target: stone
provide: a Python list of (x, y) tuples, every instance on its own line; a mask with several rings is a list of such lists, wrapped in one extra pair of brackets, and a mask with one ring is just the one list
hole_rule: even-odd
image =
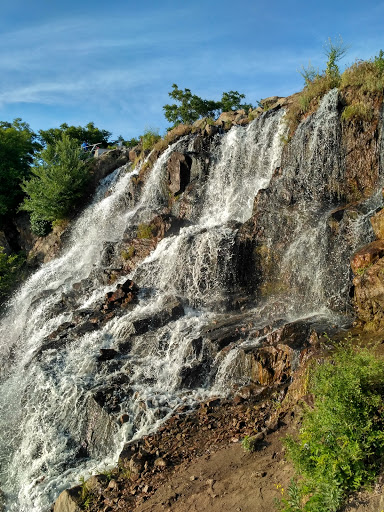
[(377, 240), (365, 246), (359, 250), (352, 256), (351, 261), (351, 266), (352, 270), (355, 275), (371, 266), (384, 256), (384, 240)]
[(171, 193), (175, 195), (184, 192), (185, 188), (189, 184), (191, 175), (191, 166), (192, 162), (191, 157), (185, 154), (178, 152), (173, 152), (170, 157), (167, 163), (168, 177), (168, 187)]
[(384, 239), (384, 209), (381, 209), (381, 210), (371, 217), (370, 220), (373, 230), (377, 239), (382, 240)]
[(108, 477), (105, 475), (100, 474), (98, 475), (94, 475), (92, 476), (87, 480), (85, 484), (88, 490), (96, 494), (101, 494), (108, 484)]
[(53, 511), (56, 512), (81, 512), (81, 509), (78, 503), (80, 498), (81, 490), (81, 486), (77, 486), (66, 490), (61, 493), (55, 503)]
[(154, 466), (157, 467), (163, 468), (167, 466), (167, 462), (162, 458), (157, 458), (154, 462)]

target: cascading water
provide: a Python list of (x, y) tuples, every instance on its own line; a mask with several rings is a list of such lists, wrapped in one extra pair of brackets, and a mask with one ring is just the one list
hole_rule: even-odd
[[(230, 385), (231, 365), (236, 363), (236, 347), (224, 357), (205, 335), (206, 326), (223, 318), (226, 296), (231, 292), (233, 251), (239, 226), (251, 216), (255, 196), (259, 190), (268, 187), (274, 171), (281, 164), (282, 138), (286, 130), (282, 112), (268, 112), (245, 128), (234, 127), (227, 134), (216, 137), (209, 167), (199, 201), (191, 205), (190, 218), (194, 222), (180, 229), (179, 234), (165, 237), (130, 276), (140, 289), (138, 303), (93, 331), (77, 332), (74, 319), (102, 300), (107, 292), (115, 290), (116, 284), (105, 284), (101, 276), (104, 270), (104, 250), (107, 244), (119, 244), (129, 226), (148, 221), (167, 204), (166, 163), (172, 151), (190, 151), (190, 139), (182, 139), (164, 152), (153, 167), (138, 201), (134, 202), (128, 192), (133, 174), (126, 168), (121, 169), (101, 186), (95, 199), (73, 226), (71, 240), (62, 256), (42, 266), (13, 298), (0, 326), (2, 368), (0, 396), (1, 415), (0, 420), (1, 487), (6, 496), (8, 511), (45, 512), (61, 490), (79, 481), (79, 477), (115, 460), (125, 440), (141, 436), (154, 429), (181, 404), (191, 404), (214, 392), (226, 393)], [(300, 273), (302, 281), (310, 280), (316, 265), (326, 265), (323, 251), (312, 266), (306, 265), (303, 274), (295, 262), (300, 251), (300, 235), (305, 224), (311, 239), (320, 241), (324, 235), (324, 222), (315, 223), (318, 213), (305, 222), (297, 223), (294, 238), (288, 241), (283, 266), (287, 274)], [(312, 161), (328, 165), (320, 126), (325, 115), (334, 120), (337, 114), (330, 95), (315, 121), (317, 129), (310, 137)], [(135, 334), (135, 325), (144, 325), (146, 319), (159, 318), (168, 307), (184, 313), (158, 322), (156, 329)], [(249, 312), (261, 326), (274, 317), (266, 299), (261, 307)], [(264, 226), (269, 242), (278, 240), (279, 211), (267, 218), (272, 226)], [(306, 314), (297, 297), (295, 306), (283, 309), (276, 318)], [(81, 287), (71, 309), (62, 308), (63, 296), (69, 296), (79, 282)], [(100, 349), (116, 349), (117, 356), (111, 360), (100, 362)], [(358, 245), (367, 226), (364, 222), (349, 246)], [(54, 345), (48, 341), (52, 332), (59, 332)], [(119, 428), (117, 420), (123, 413), (126, 421)], [(69, 326), (65, 336), (60, 337), (61, 326)]]

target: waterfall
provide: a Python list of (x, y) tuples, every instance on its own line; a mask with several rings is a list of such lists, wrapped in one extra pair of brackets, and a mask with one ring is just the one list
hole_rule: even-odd
[[(73, 225), (68, 246), (60, 257), (42, 266), (12, 298), (0, 325), (2, 361), (0, 399), (0, 488), (6, 494), (8, 511), (45, 512), (63, 489), (78, 482), (80, 477), (115, 461), (125, 441), (137, 438), (155, 429), (182, 404), (190, 406), (213, 393), (225, 394), (230, 386), (238, 346), (224, 355), (207, 334), (209, 327), (226, 321), (227, 299), (233, 288), (233, 254), (239, 227), (252, 216), (255, 198), (259, 191), (270, 189), (277, 199), (275, 205), (265, 205), (264, 244), (270, 248), (284, 238), (285, 247), (279, 270), (297, 290), (307, 281), (308, 294), (317, 298), (304, 304), (287, 289), (278, 300), (280, 310), (275, 313), (268, 297), (248, 313), (260, 327), (273, 318), (298, 317), (329, 307), (324, 277), (313, 279), (321, 266), (329, 280), (327, 219), (332, 205), (308, 206), (311, 193), (328, 195), (323, 185), (324, 179), (336, 184), (340, 178), (340, 163), (330, 159), (337, 138), (335, 97), (330, 94), (323, 102), (320, 112), (312, 120), (310, 143), (306, 147), (309, 164), (287, 162), (287, 173), (300, 182), (303, 208), (298, 220), (283, 227), (279, 208), (287, 191), (296, 190), (292, 184), (272, 184), (276, 171), (282, 164), (283, 136), (286, 132), (283, 111), (267, 112), (246, 127), (236, 127), (212, 140), (209, 166), (198, 201), (191, 205), (191, 223), (182, 227), (178, 233), (164, 237), (152, 252), (129, 276), (139, 287), (138, 302), (97, 329), (83, 332), (76, 331), (75, 318), (99, 302), (117, 286), (103, 279), (105, 246), (119, 244), (129, 227), (148, 221), (167, 204), (167, 161), (173, 151), (189, 151), (194, 137), (181, 139), (163, 153), (151, 169), (139, 199), (133, 199), (130, 190), (138, 171), (124, 166), (102, 182), (94, 200)], [(346, 252), (360, 243), (368, 229), (366, 220), (358, 227), (355, 221), (354, 234)], [(301, 150), (302, 138), (309, 135), (303, 122), (293, 143), (297, 155)], [(118, 355), (110, 360), (100, 361), (100, 349), (114, 349)], [(304, 265), (302, 260), (304, 236), (312, 241)], [(137, 330), (149, 319), (159, 319), (156, 328)], [(63, 300), (71, 301), (74, 286), (81, 290), (68, 308), (63, 307)], [(332, 167), (331, 178), (325, 178), (320, 165)], [(347, 287), (344, 266), (336, 275)], [(308, 181), (308, 164), (318, 181)], [(48, 343), (52, 332), (58, 333), (56, 344)], [(244, 343), (259, 343), (257, 337)], [(324, 115), (330, 126), (323, 125)], [(303, 169), (297, 174), (293, 167)]]

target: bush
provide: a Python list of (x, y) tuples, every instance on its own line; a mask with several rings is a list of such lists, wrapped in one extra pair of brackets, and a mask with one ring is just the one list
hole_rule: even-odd
[(49, 146), (39, 154), (35, 166), (32, 170), (33, 177), (28, 181), (23, 181), (22, 188), (28, 197), (24, 201), (20, 209), (31, 212), (31, 222), (52, 221), (65, 218), (70, 215), (79, 200), (85, 194), (85, 186), (89, 178), (89, 174), (85, 162), (81, 159), (82, 153), (77, 141), (70, 139), (67, 135), (63, 135), (61, 140)]
[(141, 137), (142, 147), (143, 150), (151, 150), (154, 146), (161, 138), (161, 137), (158, 132), (158, 129), (150, 129), (150, 128), (145, 130), (144, 135)]
[(341, 78), (341, 82), (340, 86), (342, 90), (348, 87), (358, 88), (363, 93), (379, 93), (383, 92), (384, 86), (384, 74), (383, 70), (384, 66), (384, 60), (380, 52), (379, 57), (375, 57), (375, 61), (363, 61), (357, 62), (347, 69), (344, 72)]
[(20, 276), (21, 269), (25, 261), (25, 256), (22, 254), (14, 254), (8, 255), (3, 252), (3, 247), (0, 247), (0, 301), (4, 300), (10, 292), (18, 283), (20, 281), (21, 275)]
[(142, 239), (147, 239), (152, 238), (153, 232), (153, 226), (146, 224), (143, 223), (138, 225), (137, 234), (137, 238)]
[(30, 221), (31, 229), (32, 233), (40, 237), (46, 236), (51, 230), (51, 222), (40, 218), (34, 213), (32, 213), (30, 217)]
[(305, 409), (302, 428), (298, 439), (288, 438), (285, 443), (291, 458), (300, 477), (299, 486), (301, 498), (301, 507), (294, 509), (283, 500), (283, 511), (302, 510), (308, 512), (328, 512), (337, 510), (348, 493), (357, 490), (362, 486), (373, 481), (381, 467), (384, 451), (384, 362), (376, 357), (369, 348), (356, 348), (346, 345), (337, 349), (331, 359), (313, 370), (311, 382), (314, 396), (314, 409)]
[(374, 116), (374, 112), (371, 106), (361, 102), (360, 102), (347, 106), (344, 110), (341, 117), (345, 121), (371, 121)]
[(340, 82), (340, 77), (333, 75), (323, 74), (325, 75), (317, 75), (313, 81), (309, 81), (302, 91), (295, 96), (285, 118), (286, 121), (289, 127), (289, 133), (292, 135), (301, 121), (307, 113), (315, 112), (323, 96), (332, 89), (339, 86)]

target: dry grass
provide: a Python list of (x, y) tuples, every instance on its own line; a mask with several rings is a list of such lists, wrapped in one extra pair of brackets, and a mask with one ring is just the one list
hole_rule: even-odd
[(350, 68), (345, 70), (341, 77), (340, 90), (342, 90), (351, 87), (359, 89), (360, 93), (382, 93), (384, 89), (384, 75), (379, 66), (372, 61), (362, 61), (354, 63)]
[(313, 81), (309, 82), (299, 94), (297, 94), (289, 108), (285, 118), (289, 128), (289, 134), (292, 135), (301, 121), (309, 114), (317, 110), (321, 99), (324, 95), (332, 89), (339, 86), (340, 82), (340, 77), (325, 74), (317, 77)]

